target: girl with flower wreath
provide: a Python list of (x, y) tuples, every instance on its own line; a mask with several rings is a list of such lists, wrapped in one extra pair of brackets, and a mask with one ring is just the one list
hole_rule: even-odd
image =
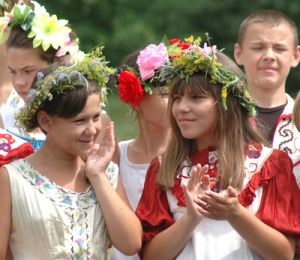
[(136, 211), (144, 229), (142, 259), (199, 259), (203, 260), (232, 259), (292, 259), (295, 246), (295, 237), (300, 234), (300, 205), (298, 199), (300, 195), (292, 169), (292, 161), (285, 152), (264, 146), (264, 140), (254, 126), (252, 118), (255, 114), (255, 106), (247, 92), (245, 83), (218, 58), (218, 50), (208, 44), (200, 45), (202, 39), (191, 37), (185, 40), (189, 45), (183, 50), (175, 45), (171, 62), (162, 69), (160, 76), (171, 84), (168, 107), (171, 130), (171, 138), (165, 153), (152, 161), (146, 177), (143, 193)]
[(12, 76), (12, 81), (14, 88), (5, 103), (0, 110), (0, 127), (32, 144), (35, 150), (39, 149), (44, 143), (45, 136), (39, 129), (35, 129), (32, 133), (22, 133), (16, 124), (15, 117), (16, 112), (24, 107), (33, 82), (38, 71), (53, 65), (71, 63), (82, 53), (79, 50), (78, 41), (68, 24), (67, 20), (57, 18), (56, 15), (50, 15), (43, 6), (34, 1), (19, 1), (12, 8), (10, 12), (5, 12), (3, 17), (0, 17), (0, 41), (6, 40), (7, 50), (7, 64)]
[[(127, 56), (119, 71), (117, 78), (117, 89), (120, 100), (128, 104), (136, 114), (138, 125), (138, 135), (133, 139), (120, 141), (115, 155), (120, 168), (120, 178), (122, 179), (131, 207), (135, 210), (143, 190), (145, 176), (151, 160), (164, 152), (169, 138), (169, 123), (167, 119), (166, 111), (168, 100), (168, 90), (164, 82), (160, 82), (156, 79), (160, 69), (169, 59), (167, 49), (164, 43), (158, 44), (150, 44), (143, 49), (135, 52)], [(111, 260), (130, 259), (139, 259), (138, 255), (132, 256), (126, 256), (114, 248), (113, 248)]]
[[(61, 66), (48, 73), (39, 74), (34, 93), (29, 97), (26, 107), (17, 113), (17, 121), (25, 130), (30, 131), (39, 125), (46, 134), (46, 139), (43, 147), (25, 159), (16, 160), (6, 165), (0, 169), (0, 228), (1, 232), (0, 247), (0, 260), (4, 257), (9, 246), (14, 260), (35, 259), (108, 259), (107, 248), (111, 244), (127, 255), (134, 254), (141, 248), (142, 229), (139, 220), (129, 206), (122, 184), (118, 179), (118, 166), (111, 162), (114, 153), (115, 145), (113, 122), (105, 129), (101, 129), (101, 108), (100, 104), (106, 100), (106, 88), (107, 80), (113, 72), (98, 49), (94, 52), (84, 57), (83, 61), (71, 66)], [(95, 142), (100, 131), (105, 131), (103, 142), (99, 145)]]

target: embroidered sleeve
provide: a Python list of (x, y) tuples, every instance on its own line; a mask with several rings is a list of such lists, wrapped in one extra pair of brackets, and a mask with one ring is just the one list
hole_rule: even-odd
[(293, 168), (291, 160), (285, 152), (278, 150), (274, 150), (272, 154), (265, 163), (262, 168), (261, 171), (254, 174), (248, 184), (239, 197), (241, 204), (247, 207), (251, 204), (255, 195), (255, 190), (259, 187), (263, 187), (263, 195), (260, 207), (256, 215), (260, 219), (265, 223), (283, 233), (291, 235), (300, 235), (300, 205), (299, 201), (300, 195), (300, 190), (297, 185), (295, 178), (292, 172), (292, 168)]

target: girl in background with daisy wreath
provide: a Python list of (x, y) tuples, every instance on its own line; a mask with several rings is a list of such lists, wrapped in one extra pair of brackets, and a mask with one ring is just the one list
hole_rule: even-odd
[(83, 54), (79, 50), (78, 39), (71, 30), (67, 20), (62, 19), (58, 19), (56, 15), (50, 15), (45, 8), (35, 1), (20, 1), (13, 6), (10, 12), (5, 12), (3, 17), (0, 18), (0, 41), (6, 41), (7, 49), (7, 64), (12, 76), (12, 81), (14, 88), (7, 100), (0, 110), (0, 126), (15, 135), (27, 141), (32, 144), (35, 150), (39, 149), (44, 143), (45, 136), (38, 128), (30, 133), (21, 132), (17, 126), (15, 120), (15, 115), (17, 111), (24, 107), (30, 91), (33, 82), (38, 71), (56, 64), (67, 64), (72, 63)]
[[(127, 56), (117, 75), (117, 89), (120, 100), (129, 105), (135, 113), (138, 123), (138, 135), (133, 139), (120, 141), (115, 156), (120, 168), (120, 177), (123, 181), (124, 187), (133, 211), (137, 206), (143, 190), (145, 176), (151, 160), (164, 152), (169, 138), (169, 123), (167, 119), (168, 88), (166, 87), (165, 82), (159, 82), (157, 76), (161, 67), (168, 62), (169, 58), (167, 49), (164, 43), (159, 44), (150, 44), (142, 50), (139, 50)], [(113, 249), (111, 260), (132, 259), (139, 259), (138, 255), (132, 256), (126, 256), (114, 248)]]

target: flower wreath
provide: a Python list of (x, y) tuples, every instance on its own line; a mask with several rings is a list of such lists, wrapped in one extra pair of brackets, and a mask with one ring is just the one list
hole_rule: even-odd
[(114, 69), (108, 67), (102, 52), (103, 46), (98, 46), (92, 51), (84, 56), (83, 60), (71, 66), (62, 66), (58, 67), (45, 77), (42, 72), (38, 72), (37, 77), (36, 89), (31, 89), (25, 107), (17, 113), (16, 118), (18, 126), (22, 129), (28, 132), (32, 131), (35, 127), (33, 125), (33, 119), (42, 108), (45, 102), (53, 100), (53, 96), (57, 96), (68, 91), (81, 88), (89, 88), (88, 80), (92, 81), (96, 81), (101, 94), (102, 102), (106, 102), (107, 89), (106, 86), (110, 76), (114, 73)]
[(168, 50), (170, 61), (162, 66), (159, 72), (158, 77), (160, 81), (168, 82), (170, 85), (173, 79), (177, 76), (188, 81), (190, 76), (200, 71), (209, 77), (212, 84), (218, 84), (222, 86), (221, 99), (223, 107), (227, 110), (227, 96), (229, 93), (238, 98), (240, 105), (245, 108), (250, 116), (254, 116), (256, 113), (255, 105), (250, 96), (247, 90), (246, 82), (238, 77), (239, 76), (228, 70), (220, 63), (218, 62), (216, 54), (223, 50), (218, 50), (216, 46), (211, 46), (208, 34), (206, 34), (207, 43), (205, 41), (202, 48), (200, 45), (202, 41), (201, 37), (195, 38), (191, 36), (183, 41), (176, 39), (170, 40), (171, 45), (169, 45)]
[(131, 67), (127, 66), (123, 66), (119, 71), (117, 78), (117, 84), (118, 94), (121, 100), (134, 108), (141, 102), (144, 96), (145, 92), (152, 95), (152, 90), (155, 85), (160, 85), (157, 77), (159, 69), (165, 64), (169, 62), (168, 50), (164, 43), (157, 44), (159, 45), (150, 44), (140, 51), (136, 62), (138, 67), (138, 71)]
[(34, 1), (31, 1), (31, 4), (26, 4), (23, 0), (19, 0), (12, 8), (10, 12), (4, 12), (4, 16), (0, 17), (0, 42), (6, 41), (11, 27), (18, 25), (26, 32), (28, 32), (28, 38), (32, 38), (33, 42), (33, 48), (42, 47), (43, 51), (47, 51), (51, 47), (57, 50), (56, 56), (59, 57), (63, 56), (68, 53), (72, 56), (76, 55), (79, 51), (78, 38), (71, 41), (70, 34), (72, 30), (67, 25), (69, 21), (62, 19), (58, 19), (56, 15), (51, 15), (46, 11), (45, 7)]

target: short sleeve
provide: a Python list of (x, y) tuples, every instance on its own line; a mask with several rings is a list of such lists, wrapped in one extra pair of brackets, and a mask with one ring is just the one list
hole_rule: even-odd
[(160, 163), (157, 157), (151, 163), (148, 170), (145, 181), (144, 188), (142, 195), (137, 208), (136, 213), (140, 220), (142, 224), (143, 228), (143, 241), (146, 242), (150, 241), (155, 235), (164, 230), (173, 224), (174, 220), (170, 211), (167, 198), (165, 191), (158, 186), (156, 182), (156, 177), (160, 167)]
[(261, 204), (257, 213), (256, 216), (263, 221), (263, 222), (279, 231), (288, 235), (300, 235), (300, 205), (299, 201), (300, 197), (300, 190), (297, 185), (295, 177), (293, 174), (293, 168), (292, 161), (285, 152), (278, 150), (274, 150), (263, 166), (260, 172), (254, 174), (244, 190), (242, 192), (239, 197), (240, 203), (247, 207), (252, 201), (255, 195), (253, 194), (258, 187), (263, 187), (263, 194)]

